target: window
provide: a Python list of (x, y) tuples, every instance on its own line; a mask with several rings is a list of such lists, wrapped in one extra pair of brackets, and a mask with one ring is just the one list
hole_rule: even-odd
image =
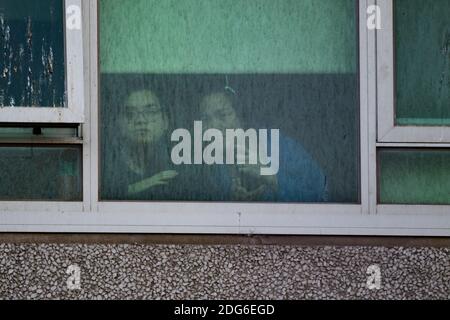
[(404, 142), (421, 143), (434, 142), (441, 143), (450, 141), (450, 23), (448, 18), (450, 10), (450, 2), (446, 0), (423, 1), (419, 0), (379, 0), (381, 10), (385, 15), (385, 27), (377, 32), (378, 36), (378, 88), (379, 95), (378, 116), (379, 120), (378, 141), (383, 142)]
[(81, 202), (83, 197), (82, 180), (82, 136), (80, 124), (84, 121), (84, 68), (82, 39), (81, 0), (5, 0), (0, 3), (0, 172), (0, 207), (10, 208), (12, 202), (22, 203), (22, 208), (33, 202), (53, 202), (49, 207), (65, 210), (72, 205), (65, 205), (64, 202)]
[[(450, 24), (449, 20), (450, 6), (450, 0), (435, 0), (430, 2), (418, 1), (396, 0), (394, 8), (395, 54), (396, 68), (396, 104), (395, 113), (396, 125), (403, 126), (450, 126)], [(420, 44), (419, 50), (416, 44)]]
[(1, 167), (0, 201), (27, 201), (31, 200), (38, 201), (81, 201), (82, 196), (81, 169), (81, 148), (78, 146), (38, 145), (0, 145), (0, 169)]
[(0, 5), (0, 123), (80, 123), (84, 122), (83, 61), (81, 19), (81, 0), (3, 0)]
[(425, 1), (413, 0), (383, 1), (379, 2), (386, 15), (386, 27), (378, 32), (378, 85), (379, 89), (378, 120), (378, 165), (378, 202), (384, 205), (450, 205), (450, 191), (448, 183), (448, 144), (450, 137), (450, 25), (449, 18), (450, 4), (448, 0)]
[[(195, 1), (101, 0), (100, 5), (100, 128), (100, 200), (183, 201), (236, 201), (329, 203), (359, 203), (359, 113), (357, 8), (354, 0), (290, 1)], [(238, 160), (241, 151), (244, 159)]]
[(387, 204), (417, 204), (446, 205), (450, 204), (450, 150), (446, 149), (383, 149), (379, 151), (380, 175), (380, 192), (379, 190), (380, 203)]

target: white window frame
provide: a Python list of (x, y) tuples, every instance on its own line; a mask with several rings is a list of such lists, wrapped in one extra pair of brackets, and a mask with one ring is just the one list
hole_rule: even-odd
[[(375, 60), (371, 63), (376, 65), (376, 97), (377, 129), (375, 150), (370, 157), (371, 169), (376, 171), (377, 159), (377, 148), (426, 148), (431, 150), (435, 148), (450, 148), (450, 127), (422, 126), (395, 126), (395, 76), (394, 41), (394, 0), (372, 0), (379, 6), (382, 20), (381, 29), (376, 31)], [(375, 213), (388, 219), (409, 215), (407, 222), (414, 221), (415, 225), (419, 225), (418, 219), (424, 218), (428, 221), (442, 221), (442, 225), (438, 227), (444, 231), (443, 235), (450, 236), (450, 205), (404, 205), (382, 204), (377, 203)], [(377, 181), (376, 172), (371, 172), (372, 179), (371, 188), (376, 195)], [(377, 202), (377, 197), (372, 194), (372, 202)]]
[(183, 233), (206, 234), (270, 234), (363, 235), (440, 236), (450, 236), (450, 206), (377, 206), (377, 177), (376, 173), (377, 123), (376, 33), (367, 29), (366, 19), (368, 6), (375, 4), (375, 0), (359, 0), (360, 70), (360, 128), (361, 204), (316, 204), (185, 202), (99, 202), (99, 168), (98, 157), (99, 153), (98, 38), (98, 1), (82, 0), (85, 35), (90, 35), (84, 39), (85, 79), (86, 117), (83, 129), (83, 201), (74, 203), (28, 202), (0, 202), (0, 232), (38, 232), (125, 233)]
[[(84, 83), (83, 44), (82, 29), (73, 29), (67, 27), (66, 19), (64, 19), (65, 67), (65, 77), (66, 107), (48, 107), (44, 106), (36, 107), (27, 106), (7, 107), (0, 107), (0, 123), (84, 123)], [(81, 4), (82, 0), (64, 0), (64, 16), (66, 17), (78, 13), (71, 10), (74, 8), (79, 8), (81, 14)]]
[(382, 20), (382, 29), (377, 31), (377, 63), (378, 85), (378, 142), (395, 143), (450, 143), (450, 126), (397, 126), (395, 123), (395, 81), (394, 30), (394, 0), (377, 0), (377, 4), (380, 9)]

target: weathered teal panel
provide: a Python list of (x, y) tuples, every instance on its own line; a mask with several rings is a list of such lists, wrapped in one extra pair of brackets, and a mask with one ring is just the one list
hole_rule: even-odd
[(65, 66), (64, 23), (63, 0), (0, 0), (0, 107), (28, 106), (37, 107), (65, 107)]

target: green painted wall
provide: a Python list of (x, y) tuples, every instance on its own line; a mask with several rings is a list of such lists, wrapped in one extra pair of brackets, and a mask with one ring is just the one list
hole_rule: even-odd
[(385, 150), (380, 152), (380, 201), (384, 204), (450, 204), (450, 151), (432, 150)]
[(184, 0), (100, 0), (100, 50), (101, 72), (106, 73), (350, 73), (357, 71), (356, 56), (356, 4), (354, 0)]

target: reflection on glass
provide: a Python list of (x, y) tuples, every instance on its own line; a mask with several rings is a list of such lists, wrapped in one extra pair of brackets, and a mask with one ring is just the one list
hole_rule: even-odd
[(450, 151), (446, 150), (423, 150), (401, 149), (386, 149), (379, 152), (379, 161), (380, 165), (379, 174), (380, 185), (379, 195), (380, 203), (385, 204), (430, 204), (434, 205), (445, 204), (450, 204)]
[(63, 0), (1, 0), (0, 5), (0, 107), (65, 107), (65, 74), (64, 57)]
[(396, 81), (396, 125), (450, 126), (450, 1), (444, 0), (425, 1), (421, 0), (394, 0), (394, 7), (395, 11)]
[(81, 201), (82, 195), (81, 160), (81, 148), (68, 146), (60, 147), (54, 146), (50, 147), (38, 146), (14, 147), (16, 146), (0, 146), (0, 200), (15, 201), (27, 200), (50, 201)]
[[(243, 201), (316, 203), (320, 202), (355, 203), (359, 201), (358, 79), (357, 68), (356, 2), (352, 0), (330, 1), (265, 1), (250, 2), (241, 0), (219, 1), (150, 1), (136, 0), (132, 6), (127, 1), (100, 1), (100, 68), (101, 72), (100, 111), (100, 200), (175, 201)], [(130, 19), (130, 10), (137, 15)], [(323, 21), (325, 25), (318, 25), (317, 19)]]

